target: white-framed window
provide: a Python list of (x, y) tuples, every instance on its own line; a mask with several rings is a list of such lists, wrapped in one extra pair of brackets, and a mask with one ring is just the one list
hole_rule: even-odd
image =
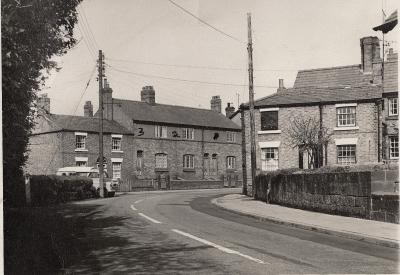
[(337, 126), (340, 127), (352, 126), (356, 126), (356, 106), (344, 106), (342, 107), (338, 107), (336, 108), (337, 118)]
[(226, 161), (226, 165), (227, 169), (236, 169), (236, 158), (233, 156), (227, 156)]
[(398, 159), (399, 157), (399, 149), (398, 136), (390, 136), (389, 139), (389, 147), (390, 159)]
[(194, 155), (193, 155), (188, 154), (183, 156), (183, 168), (186, 169), (194, 169)]
[(79, 132), (75, 133), (75, 146), (76, 150), (86, 150), (86, 143), (87, 133), (77, 133)]
[(143, 150), (139, 150), (137, 151), (136, 162), (136, 167), (137, 173), (138, 175), (142, 175), (143, 165)]
[(235, 142), (236, 138), (236, 133), (234, 132), (227, 132), (227, 141), (230, 142)]
[(275, 131), (279, 129), (278, 118), (278, 114), (279, 108), (269, 108), (265, 109), (260, 109), (260, 113), (261, 119), (260, 124), (261, 122), (261, 131)]
[(162, 126), (156, 125), (155, 128), (155, 137), (160, 138), (167, 138), (167, 126)]
[(163, 153), (159, 153), (155, 155), (155, 168), (158, 169), (167, 169), (168, 167), (168, 158), (167, 154)]
[(354, 144), (350, 144), (348, 145), (337, 145), (337, 163), (343, 165), (355, 164), (357, 162), (356, 155), (356, 145)]
[(183, 128), (182, 131), (182, 138), (184, 139), (193, 140), (194, 138), (194, 129), (192, 128)]
[(122, 135), (112, 135), (112, 151), (121, 151), (122, 149)]
[(389, 111), (389, 116), (399, 115), (398, 114), (398, 98), (390, 98), (388, 99), (389, 109), (388, 107)]
[(277, 147), (268, 147), (266, 148), (262, 148), (261, 151), (261, 156), (262, 170), (265, 171), (273, 171), (278, 169), (279, 167), (279, 151)]
[(112, 162), (112, 175), (113, 179), (120, 179), (121, 177), (122, 162)]

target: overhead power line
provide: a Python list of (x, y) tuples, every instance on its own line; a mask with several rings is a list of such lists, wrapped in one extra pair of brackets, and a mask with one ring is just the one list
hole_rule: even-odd
[[(245, 85), (241, 84), (227, 83), (219, 82), (203, 81), (197, 80), (193, 80), (177, 78), (176, 78), (154, 75), (139, 73), (134, 72), (120, 69), (114, 67), (108, 64), (106, 64), (106, 66), (115, 71), (134, 75), (144, 77), (156, 78), (161, 79), (176, 81), (205, 84), (213, 85), (230, 86), (242, 87)], [(278, 88), (277, 86), (257, 85), (254, 87), (273, 88)]]
[(180, 9), (191, 16), (195, 18), (202, 23), (211, 28), (219, 33), (236, 41), (240, 43), (241, 43), (245, 44), (245, 42), (223, 31), (219, 29), (193, 14), (193, 13), (189, 11), (175, 2), (171, 0), (167, 0), (176, 7)]

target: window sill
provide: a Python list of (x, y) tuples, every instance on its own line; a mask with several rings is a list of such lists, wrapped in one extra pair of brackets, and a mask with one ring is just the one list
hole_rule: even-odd
[(112, 153), (123, 153), (123, 151), (119, 150), (112, 150)]
[(155, 171), (158, 172), (162, 172), (169, 171), (168, 168), (155, 168)]
[(75, 149), (75, 152), (88, 152), (88, 149)]
[(195, 169), (193, 168), (183, 168), (183, 171), (186, 172), (195, 172)]
[(389, 160), (399, 160), (399, 157), (390, 157)]
[(263, 131), (258, 131), (258, 134), (280, 134), (281, 132), (281, 130), (261, 130)]
[(347, 131), (354, 130), (359, 130), (359, 126), (344, 126), (340, 127), (335, 127), (334, 130), (337, 131), (345, 131), (349, 130)]
[(396, 114), (394, 115), (389, 115), (385, 118), (390, 119), (398, 119), (398, 115)]

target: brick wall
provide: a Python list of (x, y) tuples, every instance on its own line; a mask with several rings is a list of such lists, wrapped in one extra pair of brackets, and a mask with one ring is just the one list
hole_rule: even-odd
[[(337, 125), (336, 116), (336, 109), (335, 105), (324, 105), (322, 108), (323, 126), (329, 129), (330, 132), (333, 132), (332, 141), (328, 146), (328, 165), (337, 165), (337, 148), (335, 143), (335, 139), (348, 138), (358, 138), (357, 143), (356, 152), (357, 164), (362, 164), (376, 162), (378, 161), (378, 157), (377, 109), (376, 103), (358, 103), (356, 109), (356, 123), (359, 129), (342, 131), (334, 130)], [(278, 113), (278, 128), (282, 132), (272, 134), (258, 133), (261, 129), (261, 121), (259, 108), (255, 110), (256, 153), (257, 167), (257, 171), (261, 171), (261, 149), (258, 142), (273, 141), (280, 141), (279, 152), (279, 169), (299, 168), (299, 155), (297, 147), (294, 149), (290, 147), (287, 133), (291, 126), (291, 119), (297, 117), (314, 117), (319, 120), (319, 106), (304, 106), (302, 107), (280, 107)], [(249, 194), (251, 194), (251, 185), (250, 134), (250, 123), (249, 110), (244, 110), (244, 119), (245, 127), (244, 131), (245, 141), (244, 145), (246, 150), (246, 175)]]

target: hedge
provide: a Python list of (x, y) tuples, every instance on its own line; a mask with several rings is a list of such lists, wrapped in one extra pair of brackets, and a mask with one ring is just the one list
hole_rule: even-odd
[(93, 184), (92, 179), (86, 177), (74, 176), (39, 175), (30, 176), (31, 205), (40, 206), (52, 205), (60, 203), (68, 202), (68, 201), (84, 199), (94, 197), (96, 194)]

